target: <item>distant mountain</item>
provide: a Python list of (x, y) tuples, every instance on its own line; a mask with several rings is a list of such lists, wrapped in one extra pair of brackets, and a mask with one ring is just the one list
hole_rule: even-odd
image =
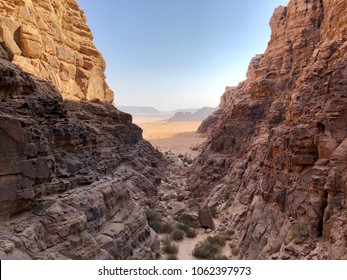
[(155, 108), (153, 107), (148, 107), (126, 106), (118, 106), (117, 108), (122, 111), (133, 115), (151, 115), (160, 114), (161, 112)]
[(172, 111), (172, 113), (185, 112), (189, 112), (194, 113), (198, 111), (200, 109), (179, 109)]
[(176, 112), (174, 116), (167, 120), (170, 122), (179, 121), (202, 121), (205, 119), (217, 109), (217, 108), (208, 107), (204, 107), (194, 112), (186, 111), (180, 112)]

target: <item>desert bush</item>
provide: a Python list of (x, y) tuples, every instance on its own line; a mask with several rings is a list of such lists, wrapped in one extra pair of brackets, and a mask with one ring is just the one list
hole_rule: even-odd
[(188, 238), (192, 238), (196, 237), (197, 234), (195, 230), (191, 228), (190, 228), (186, 231), (186, 235)]
[(193, 256), (200, 258), (208, 259), (213, 257), (214, 256), (219, 253), (220, 249), (220, 246), (210, 243), (206, 241), (200, 241), (195, 247), (192, 253), (193, 253)]
[(194, 224), (195, 223), (187, 218), (188, 217), (183, 216), (179, 219), (179, 221), (180, 223), (185, 225), (189, 227), (195, 227), (193, 228), (198, 227)]
[(221, 247), (223, 247), (224, 246), (226, 242), (224, 238), (222, 236), (216, 235), (215, 236), (211, 236), (207, 237), (207, 241), (213, 244), (216, 244), (220, 246)]
[(191, 165), (193, 161), (193, 160), (186, 156), (185, 155), (182, 159), (183, 162), (189, 165)]
[(232, 254), (233, 255), (235, 256), (239, 254), (239, 250), (240, 251), (238, 246), (237, 244), (233, 242), (234, 243), (230, 243), (229, 246), (231, 250)]
[(175, 255), (177, 254), (169, 254), (167, 258), (167, 260), (178, 260), (177, 256)]
[(175, 229), (171, 232), (170, 236), (172, 240), (178, 241), (183, 240), (184, 236), (184, 231), (179, 229)]
[(190, 229), (190, 226), (186, 224), (182, 223), (177, 223), (176, 226), (179, 230), (182, 230), (186, 232), (186, 231)]
[(169, 223), (163, 222), (163, 221), (157, 212), (156, 212), (151, 209), (146, 209), (146, 213), (147, 219), (149, 225), (155, 232), (160, 233), (168, 233), (172, 232), (173, 228), (171, 224)]
[(189, 238), (193, 238), (197, 235), (195, 230), (192, 228), (191, 228), (189, 224), (181, 223), (177, 223), (176, 226), (179, 230), (181, 230), (185, 232), (187, 237)]
[(161, 223), (160, 232), (158, 233), (171, 233), (173, 231), (173, 227), (170, 223), (164, 222)]
[(187, 154), (184, 155), (180, 154), (179, 153), (178, 158), (180, 158), (182, 162), (186, 165), (191, 165), (193, 161)]
[(207, 259), (211, 259), (215, 257), (219, 254), (221, 249), (225, 244), (225, 239), (222, 237), (217, 235), (212, 237), (211, 236), (207, 237), (208, 238), (203, 241), (199, 242), (195, 247), (192, 253), (195, 257)]
[(240, 250), (238, 249), (240, 248), (236, 247), (231, 250), (231, 251), (234, 256), (237, 256), (238, 255)]
[(163, 247), (162, 248), (163, 251), (168, 254), (177, 254), (178, 252), (178, 247), (176, 245), (172, 244), (170, 238), (166, 237), (166, 238), (162, 240)]
[(229, 258), (227, 256), (218, 254), (216, 255), (211, 258), (208, 259), (210, 260), (228, 260)]
[(146, 213), (147, 219), (149, 225), (155, 232), (159, 232), (159, 231), (161, 228), (161, 223), (162, 223), (161, 219), (158, 214), (154, 211), (150, 209), (146, 209)]

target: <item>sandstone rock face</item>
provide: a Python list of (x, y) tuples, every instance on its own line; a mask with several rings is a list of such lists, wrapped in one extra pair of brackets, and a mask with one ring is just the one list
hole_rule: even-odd
[[(158, 237), (148, 225), (146, 216), (141, 206), (133, 201), (133, 197), (147, 197), (156, 195), (160, 168), (162, 160), (161, 155), (147, 142), (142, 139), (140, 128), (132, 124), (131, 116), (115, 109), (112, 105), (100, 102), (76, 101), (63, 100), (60, 94), (52, 84), (27, 73), (9, 61), (0, 58), (0, 259), (154, 259), (160, 254)], [(1, 57), (12, 58), (5, 44), (0, 44)]]
[(64, 99), (75, 100), (98, 100), (109, 103), (113, 103), (113, 93), (107, 86), (104, 73), (105, 63), (100, 53), (95, 47), (92, 41), (93, 37), (86, 23), (86, 18), (83, 12), (79, 7), (75, 0), (49, 0), (45, 1), (31, 0), (1, 0), (0, 5), (0, 41), (5, 41), (14, 54), (14, 62), (26, 71), (39, 77), (52, 82), (62, 94)]
[(203, 120), (201, 124), (197, 130), (198, 133), (209, 134), (211, 134), (219, 119), (223, 112), (223, 109), (226, 105), (227, 98), (226, 97), (230, 91), (231, 91), (235, 88), (231, 87), (226, 87), (226, 91), (225, 92), (222, 96), (220, 100), (219, 108), (213, 112), (213, 113)]
[(240, 258), (248, 259), (347, 259), (347, 253), (347, 89), (347, 6), (345, 0), (291, 0), (287, 7), (277, 7), (270, 22), (272, 36), (265, 53), (252, 59), (248, 71), (246, 80), (234, 88), (228, 88), (223, 98), (222, 112), (201, 155), (191, 168), (189, 181), (192, 193), (206, 200), (206, 204), (213, 200), (215, 192), (222, 190), (218, 206), (223, 225), (236, 230), (239, 237)]

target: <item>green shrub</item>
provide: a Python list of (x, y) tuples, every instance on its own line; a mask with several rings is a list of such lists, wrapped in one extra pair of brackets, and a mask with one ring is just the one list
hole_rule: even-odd
[(195, 230), (192, 228), (191, 228), (189, 224), (181, 223), (177, 223), (176, 226), (179, 230), (181, 230), (185, 232), (187, 237), (189, 238), (193, 238), (197, 235)]
[(183, 240), (184, 236), (184, 231), (179, 229), (175, 229), (171, 232), (170, 236), (172, 240), (178, 241)]
[(168, 233), (172, 232), (173, 228), (171, 224), (169, 223), (163, 222), (161, 218), (158, 213), (150, 209), (146, 209), (146, 214), (149, 226), (156, 232), (159, 233)]
[(171, 233), (173, 230), (173, 228), (171, 224), (166, 222), (162, 222), (164, 223), (161, 223), (161, 225), (159, 233)]
[(182, 214), (182, 215), (179, 220), (180, 223), (184, 224), (189, 227), (195, 228), (199, 228), (200, 226), (199, 222), (188, 215)]
[(167, 258), (167, 260), (178, 260), (177, 256), (174, 254), (169, 254)]
[(183, 162), (189, 165), (191, 165), (193, 161), (193, 160), (189, 158), (186, 156), (185, 155), (182, 159)]
[(224, 255), (223, 255), (218, 254), (214, 256), (210, 258), (208, 259), (210, 260), (228, 260), (228, 257)]
[(220, 246), (210, 243), (206, 241), (200, 241), (195, 247), (193, 251), (193, 256), (200, 258), (208, 259), (213, 257), (214, 255), (218, 254), (220, 250)]
[(217, 236), (210, 237), (212, 236), (206, 237), (208, 238), (203, 241), (199, 242), (195, 247), (192, 253), (195, 257), (207, 259), (212, 259), (218, 255), (220, 253), (221, 249), (225, 244), (225, 239), (222, 237), (217, 235)]
[(212, 244), (216, 244), (220, 246), (221, 247), (223, 247), (224, 246), (226, 242), (224, 238), (222, 236), (216, 235), (215, 236), (211, 236), (207, 237), (207, 241), (211, 243)]
[(186, 235), (188, 238), (192, 238), (196, 237), (197, 234), (195, 230), (191, 228), (190, 228), (186, 231)]
[(178, 252), (178, 247), (176, 245), (172, 244), (170, 239), (167, 236), (166, 238), (162, 240), (163, 247), (162, 248), (163, 251), (168, 254), (177, 254)]
[(240, 251), (238, 247), (234, 247), (236, 248), (232, 248), (232, 253), (235, 257), (236, 256), (240, 253), (238, 252)]
[(186, 224), (182, 223), (177, 223), (176, 226), (179, 230), (182, 230), (186, 232), (190, 229), (190, 226)]

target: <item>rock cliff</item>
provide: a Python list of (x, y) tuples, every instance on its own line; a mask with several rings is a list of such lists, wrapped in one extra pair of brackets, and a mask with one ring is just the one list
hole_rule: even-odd
[(287, 7), (279, 7), (275, 10), (270, 22), (272, 33), (267, 49), (263, 55), (258, 55), (251, 60), (246, 80), (234, 88), (228, 88), (222, 99), (222, 112), (215, 124), (209, 139), (201, 155), (191, 167), (189, 182), (192, 195), (200, 196), (202, 203), (217, 207), (222, 219), (221, 228), (235, 230), (239, 238), (240, 259), (347, 259), (347, 67), (347, 4), (345, 0), (291, 0)]
[(159, 178), (159, 169), (162, 159), (160, 154), (147, 142), (142, 139), (142, 130), (133, 124), (131, 116), (118, 110), (111, 105), (97, 101), (64, 101), (55, 87), (50, 83), (25, 72), (10, 61), (13, 56), (5, 43), (0, 43), (0, 240), (0, 259), (37, 258), (44, 259), (153, 259), (159, 256), (159, 242), (156, 234), (148, 225), (145, 212), (134, 200), (156, 195)]
[(132, 117), (128, 114), (121, 112), (112, 106), (113, 94), (107, 86), (104, 75), (105, 64), (103, 58), (92, 43), (92, 37), (83, 13), (74, 0), (55, 1), (5, 0), (0, 2), (0, 259), (157, 259), (160, 253), (159, 238), (149, 226), (143, 206), (150, 202), (149, 197), (156, 196), (163, 159), (160, 153), (142, 138), (142, 130), (132, 123)]
[(93, 37), (89, 28), (86, 24), (86, 18), (83, 12), (79, 7), (75, 0), (48, 0), (44, 1), (34, 0), (1, 0), (0, 5), (0, 40), (6, 42), (14, 54), (14, 62), (26, 71), (43, 79), (51, 81), (62, 94), (64, 99), (75, 100), (99, 100), (109, 103), (113, 103), (113, 93), (107, 86), (104, 73), (105, 63), (100, 53), (95, 47), (92, 41)]

